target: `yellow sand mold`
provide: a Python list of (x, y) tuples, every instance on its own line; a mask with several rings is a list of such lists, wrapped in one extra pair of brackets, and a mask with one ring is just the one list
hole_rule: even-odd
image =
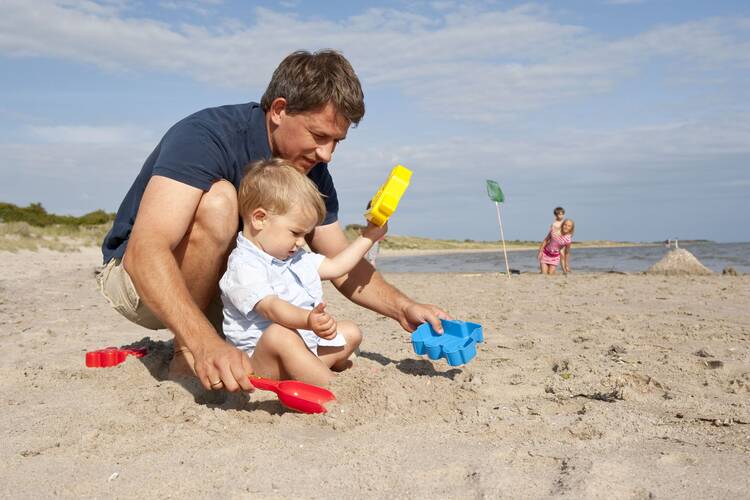
[(371, 201), (368, 209), (365, 214), (365, 217), (374, 224), (381, 226), (386, 223), (388, 219), (395, 211), (401, 198), (408, 187), (412, 174), (413, 173), (402, 165), (398, 165), (394, 167), (385, 183), (379, 189)]

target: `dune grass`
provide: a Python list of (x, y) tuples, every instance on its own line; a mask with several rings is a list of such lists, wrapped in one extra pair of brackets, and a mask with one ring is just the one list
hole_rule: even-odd
[(44, 226), (35, 226), (25, 222), (5, 222), (0, 224), (0, 251), (17, 252), (23, 250), (33, 251), (43, 248), (63, 252), (76, 251), (85, 246), (99, 246), (110, 227), (110, 223), (93, 225), (70, 225), (56, 224)]
[[(500, 240), (490, 241), (480, 241), (468, 239), (463, 240), (433, 239), (420, 237), (389, 235), (381, 243), (381, 248), (391, 250), (454, 250), (458, 251), (465, 250), (498, 250), (502, 249)], [(602, 240), (588, 240), (586, 241), (574, 241), (573, 245), (577, 248), (595, 248), (652, 245), (647, 243), (621, 242)], [(508, 250), (537, 249), (542, 241), (526, 240), (506, 240), (505, 245)], [(350, 241), (358, 236), (363, 226), (358, 224), (351, 224), (346, 226), (345, 230), (347, 237)]]
[(92, 226), (110, 223), (114, 220), (115, 214), (106, 212), (102, 210), (97, 210), (81, 216), (61, 215), (48, 213), (41, 203), (32, 203), (25, 207), (21, 207), (10, 203), (0, 202), (0, 222), (25, 222), (33, 226), (39, 227), (56, 226)]
[[(491, 250), (500, 248), (500, 241), (480, 241), (468, 239), (463, 240), (443, 239), (433, 239), (420, 237), (392, 235), (388, 234), (381, 243), (381, 248), (393, 250), (449, 250), (453, 249), (458, 250)], [(539, 241), (514, 240), (505, 242), (508, 248), (519, 248), (538, 247)], [(347, 237), (350, 241), (357, 237), (364, 226), (357, 224), (351, 224), (346, 226), (345, 230)]]
[(35, 250), (43, 248), (64, 252), (77, 250), (83, 246), (99, 246), (111, 226), (115, 214), (99, 210), (81, 216), (59, 215), (48, 213), (41, 203), (32, 203), (24, 208), (10, 203), (0, 202), (0, 251), (16, 252), (22, 250)]

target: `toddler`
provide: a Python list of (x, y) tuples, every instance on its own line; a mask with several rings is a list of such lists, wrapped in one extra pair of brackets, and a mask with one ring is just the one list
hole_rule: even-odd
[(555, 218), (553, 222), (550, 227), (550, 233), (560, 233), (561, 228), (563, 221), (565, 217), (565, 211), (563, 207), (558, 206), (554, 209), (553, 214)]
[(369, 223), (360, 236), (333, 258), (305, 251), (305, 236), (324, 220), (325, 206), (321, 195), (312, 181), (285, 160), (274, 159), (253, 163), (242, 180), (238, 193), (239, 212), (243, 222), (243, 229), (238, 235), (235, 249), (230, 254), (226, 271), (219, 283), (224, 314), (223, 331), (228, 341), (249, 354), (252, 370), (257, 375), (277, 379), (294, 379), (323, 386), (334, 377), (332, 371), (341, 371), (352, 365), (349, 358), (361, 342), (362, 334), (352, 321), (337, 321), (326, 311), (321, 281), (338, 278), (352, 270), (377, 240), (386, 234), (387, 224), (381, 227)]

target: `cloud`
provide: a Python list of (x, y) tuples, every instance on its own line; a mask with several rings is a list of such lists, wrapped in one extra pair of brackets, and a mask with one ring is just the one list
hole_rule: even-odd
[(594, 129), (553, 130), (541, 137), (517, 140), (483, 137), (473, 137), (390, 148), (363, 146), (339, 151), (333, 167), (338, 191), (342, 193), (341, 218), (347, 223), (360, 221), (364, 203), (392, 165), (399, 162), (414, 170), (411, 187), (391, 224), (391, 233), (453, 238), (496, 239), (497, 226), (484, 190), (485, 179), (496, 179), (505, 191), (507, 202), (503, 209), (506, 220), (506, 238), (541, 239), (540, 231), (548, 224), (552, 207), (562, 203), (581, 224), (579, 238), (646, 240), (663, 239), (665, 233), (724, 240), (742, 239), (735, 227), (725, 226), (746, 203), (747, 161), (750, 156), (750, 116), (732, 116), (721, 122), (673, 122), (603, 131)]
[(646, 3), (646, 0), (606, 0), (605, 4), (614, 5), (630, 5), (641, 4)]
[(186, 75), (196, 80), (234, 87), (263, 89), (275, 65), (290, 51), (301, 48), (343, 47), (367, 86), (394, 87), (429, 111), (441, 110), (446, 102), (453, 102), (457, 118), (488, 122), (510, 118), (526, 110), (537, 109), (576, 98), (609, 92), (624, 80), (633, 77), (654, 61), (672, 61), (673, 70), (695, 72), (721, 66), (730, 73), (733, 67), (750, 67), (749, 23), (747, 19), (715, 19), (655, 28), (628, 38), (607, 39), (585, 27), (557, 22), (547, 8), (529, 5), (503, 10), (441, 2), (428, 12), (374, 8), (340, 21), (305, 17), (258, 7), (253, 21), (202, 26), (194, 24), (172, 24), (138, 16), (120, 4), (8, 0), (0, 22), (0, 52), (16, 57), (43, 56), (90, 63), (112, 71), (160, 71)]
[(47, 143), (68, 144), (100, 144), (104, 145), (115, 144), (131, 144), (156, 139), (152, 133), (140, 127), (130, 125), (114, 126), (29, 126), (29, 133), (31, 137)]
[(197, 0), (191, 1), (183, 0), (179, 1), (169, 0), (163, 0), (159, 2), (159, 7), (165, 10), (172, 11), (185, 11), (185, 10), (204, 17), (215, 14), (215, 7), (223, 3), (221, 0)]
[[(381, 133), (382, 121), (366, 121), (361, 128), (375, 126), (376, 134), (351, 133), (331, 164), (341, 197), (343, 222), (359, 222), (364, 205), (392, 165), (402, 163), (416, 171), (413, 184), (392, 227), (394, 232), (432, 236), (496, 238), (493, 212), (485, 204), (484, 179), (495, 178), (506, 188), (509, 237), (536, 237), (537, 217), (548, 223), (547, 199), (579, 209), (581, 237), (647, 239), (640, 226), (646, 218), (654, 234), (683, 225), (724, 229), (717, 221), (730, 220), (746, 198), (747, 160), (750, 155), (750, 119), (745, 82), (750, 66), (750, 18), (711, 18), (684, 23), (663, 24), (628, 36), (611, 36), (586, 26), (560, 22), (553, 9), (530, 4), (512, 8), (466, 6), (463, 2), (439, 1), (417, 12), (426, 3), (400, 3), (401, 8), (373, 8), (343, 19), (305, 17), (285, 10), (257, 8), (252, 18), (188, 24), (145, 17), (140, 2), (5, 1), (0, 19), (0, 54), (10, 57), (44, 57), (91, 64), (112, 72), (164, 73), (234, 88), (261, 90), (282, 57), (297, 48), (344, 48), (371, 96), (388, 101), (407, 121)], [(41, 200), (52, 210), (80, 213), (98, 208), (114, 210), (159, 137), (152, 132), (129, 124), (58, 123), (47, 117), (28, 118), (9, 108), (0, 110), (11, 121), (36, 124), (10, 135), (0, 145), (0, 199), (24, 203)], [(609, 214), (615, 209), (635, 212), (627, 228), (615, 227)], [(685, 210), (699, 205), (702, 224), (696, 225)], [(212, 1), (192, 3), (200, 10), (216, 10)], [(473, 220), (486, 212), (487, 221)]]
[(21, 205), (41, 201), (47, 209), (55, 213), (78, 215), (102, 208), (114, 212), (132, 183), (148, 153), (153, 149), (154, 144), (87, 144), (55, 143), (51, 144), (0, 144), (0, 200)]
[(0, 177), (7, 179), (28, 174), (51, 181), (63, 178), (79, 179), (83, 177), (90, 177), (95, 180), (106, 182), (108, 178), (126, 179), (129, 186), (155, 144), (150, 143), (114, 143), (106, 144), (60, 143), (35, 144), (23, 143), (0, 144)]
[[(638, 126), (606, 131), (591, 129), (571, 129), (551, 131), (541, 138), (505, 139), (482, 136), (459, 138), (432, 143), (412, 143), (408, 145), (348, 146), (339, 150), (333, 166), (337, 184), (349, 194), (365, 199), (372, 187), (378, 185), (385, 170), (396, 163), (402, 163), (415, 171), (414, 183), (424, 187), (415, 189), (435, 211), (437, 205), (434, 200), (472, 193), (489, 177), (514, 186), (514, 197), (537, 197), (540, 189), (580, 192), (576, 199), (586, 199), (593, 191), (610, 200), (637, 193), (642, 197), (653, 196), (672, 186), (682, 186), (681, 190), (692, 193), (699, 185), (710, 194), (712, 186), (721, 187), (730, 179), (739, 180), (748, 178), (742, 171), (750, 154), (750, 115), (733, 115), (718, 121), (705, 122), (696, 121)], [(687, 191), (686, 184), (692, 185)]]
[[(345, 223), (359, 222), (365, 205), (392, 166), (401, 162), (415, 172), (409, 191), (391, 227), (394, 234), (487, 239), (495, 238), (494, 214), (485, 199), (484, 182), (488, 177), (499, 181), (507, 193), (508, 238), (536, 238), (537, 218), (547, 223), (550, 202), (566, 204), (583, 219), (581, 238), (658, 239), (661, 226), (678, 227), (683, 207), (701, 206), (703, 218), (744, 203), (747, 180), (746, 166), (750, 151), (750, 114), (737, 113), (714, 121), (665, 122), (610, 130), (582, 129), (553, 130), (537, 138), (507, 139), (487, 135), (449, 138), (442, 141), (373, 142), (354, 133), (337, 152), (332, 169), (341, 200), (341, 220)], [(50, 211), (81, 214), (99, 208), (115, 210), (157, 141), (144, 138), (128, 124), (102, 127), (80, 125), (38, 128), (32, 138), (44, 140), (40, 143), (0, 144), (0, 200), (23, 204), (41, 200)], [(630, 220), (628, 232), (618, 231), (597, 213), (613, 211), (616, 206), (654, 218), (652, 234)]]

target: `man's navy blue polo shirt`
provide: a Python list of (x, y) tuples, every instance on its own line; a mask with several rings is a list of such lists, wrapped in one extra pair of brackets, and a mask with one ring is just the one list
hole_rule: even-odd
[[(112, 228), (105, 238), (102, 247), (104, 264), (113, 258), (122, 259), (146, 185), (153, 175), (168, 177), (205, 191), (209, 190), (213, 182), (222, 179), (228, 180), (238, 189), (246, 166), (253, 161), (272, 158), (263, 109), (256, 102), (205, 109), (187, 117), (170, 128), (146, 161), (119, 208)], [(321, 163), (313, 168), (308, 175), (324, 196), (327, 213), (323, 225), (337, 221), (338, 207), (337, 194), (327, 164)], [(161, 214), (167, 218), (170, 214)]]

